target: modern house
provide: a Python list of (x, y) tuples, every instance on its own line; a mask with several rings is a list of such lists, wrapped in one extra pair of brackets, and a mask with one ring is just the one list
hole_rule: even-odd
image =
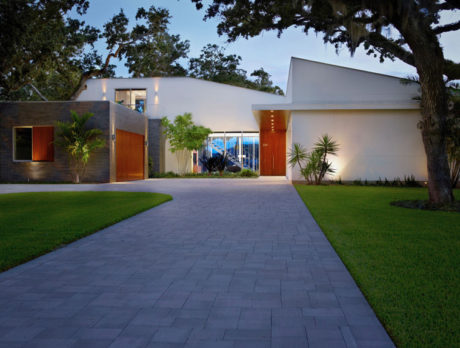
[[(213, 129), (204, 147), (210, 153), (227, 153), (233, 163), (242, 168), (249, 168), (267, 176), (285, 176), (294, 182), (302, 179), (297, 168), (292, 169), (287, 162), (287, 156), (293, 144), (298, 142), (309, 150), (320, 136), (327, 133), (340, 144), (339, 156), (330, 158), (336, 171), (335, 177), (347, 181), (358, 179), (374, 180), (412, 175), (420, 182), (427, 179), (426, 158), (421, 136), (417, 124), (421, 118), (419, 105), (415, 98), (419, 93), (417, 84), (402, 84), (400, 78), (347, 68), (292, 57), (290, 66), (286, 96), (282, 96), (188, 77), (91, 79), (76, 102), (26, 102), (0, 103), (0, 181), (70, 181), (71, 177), (64, 152), (52, 144), (56, 133), (54, 126), (57, 120), (69, 120), (70, 109), (80, 112), (90, 111), (96, 115), (89, 123), (103, 130), (106, 141), (106, 147), (100, 150), (90, 159), (86, 181), (107, 182), (142, 179), (147, 177), (149, 157), (153, 162), (154, 170), (160, 172), (177, 171), (177, 162), (162, 134), (160, 119), (165, 116), (172, 120), (179, 114), (192, 113), (194, 122)], [(192, 153), (189, 158), (194, 170), (200, 170), (199, 153)]]
[[(175, 116), (188, 112), (192, 113), (195, 123), (213, 129), (206, 145), (209, 152), (228, 153), (232, 161), (242, 167), (260, 171), (261, 175), (282, 175), (293, 181), (302, 180), (297, 169), (291, 169), (287, 162), (287, 154), (294, 143), (300, 143), (310, 150), (321, 134), (328, 133), (341, 145), (338, 156), (332, 159), (336, 172), (335, 177), (343, 180), (391, 178), (413, 175), (420, 181), (426, 180), (426, 158), (420, 133), (416, 126), (421, 117), (419, 103), (414, 99), (419, 93), (417, 84), (402, 84), (400, 78), (296, 58), (291, 58), (286, 97), (187, 77), (98, 79), (88, 81), (87, 88), (78, 99), (84, 101), (107, 100), (124, 105), (145, 114), (149, 119), (149, 154), (152, 158), (156, 171), (177, 171), (176, 159), (169, 151), (160, 131), (160, 118), (166, 116), (172, 120)], [(195, 166), (199, 165), (196, 154), (190, 157)]]
[(72, 174), (69, 167), (67, 153), (61, 148), (55, 145), (54, 141), (57, 135), (56, 121), (70, 121), (70, 111), (73, 110), (80, 114), (90, 112), (95, 115), (88, 122), (88, 127), (102, 129), (105, 146), (97, 150), (90, 157), (84, 179), (88, 182), (108, 182), (143, 179), (148, 176), (148, 164), (146, 139), (147, 135), (147, 120), (146, 116), (120, 105), (106, 101), (80, 102), (0, 102), (0, 182), (68, 182), (72, 181)]

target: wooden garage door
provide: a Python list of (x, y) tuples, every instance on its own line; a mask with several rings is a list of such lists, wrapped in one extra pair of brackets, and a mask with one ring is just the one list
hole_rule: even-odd
[(121, 181), (140, 180), (144, 179), (144, 136), (139, 134), (129, 132), (117, 129), (116, 132), (116, 163), (117, 181)]

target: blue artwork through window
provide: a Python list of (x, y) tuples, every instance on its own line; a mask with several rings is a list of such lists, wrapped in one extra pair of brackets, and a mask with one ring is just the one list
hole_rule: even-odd
[(144, 113), (145, 109), (145, 99), (136, 99), (135, 104), (135, 109), (140, 113)]
[(221, 133), (214, 133), (209, 136), (201, 152), (206, 151), (209, 156), (213, 156), (217, 154), (226, 154), (230, 165), (235, 165), (243, 169), (249, 169), (255, 171), (259, 171), (259, 134), (254, 132), (247, 133), (241, 132), (223, 132)]

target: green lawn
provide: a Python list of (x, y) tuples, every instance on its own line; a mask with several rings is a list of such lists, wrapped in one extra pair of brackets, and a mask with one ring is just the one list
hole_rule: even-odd
[(93, 233), (103, 228), (172, 199), (169, 195), (155, 193), (135, 192), (41, 192), (37, 193), (0, 194), (0, 272), (39, 256), (61, 246)]
[[(460, 337), (460, 213), (425, 211), (389, 206), (390, 201), (408, 199), (427, 199), (427, 189), (368, 187), (344, 186), (312, 186), (296, 185), (297, 190), (314, 217), (345, 264), (396, 344), (402, 347), (459, 347)], [(456, 197), (460, 199), (460, 190), (455, 190)]]

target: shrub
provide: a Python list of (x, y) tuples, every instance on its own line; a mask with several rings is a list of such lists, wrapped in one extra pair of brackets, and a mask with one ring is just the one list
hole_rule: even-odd
[(148, 177), (152, 178), (176, 178), (180, 177), (180, 175), (171, 171), (164, 173), (154, 172)]
[(404, 176), (404, 185), (407, 187), (420, 187), (423, 186), (419, 184), (415, 179), (414, 175), (409, 175), (411, 176)]
[(239, 176), (244, 177), (257, 177), (258, 175), (257, 173), (249, 169), (242, 169), (241, 172), (238, 173)]
[(223, 171), (224, 171), (228, 161), (227, 156), (228, 155), (216, 154), (210, 158), (207, 154), (207, 152), (203, 152), (203, 154), (200, 159), (200, 161), (208, 172), (210, 174), (213, 172), (218, 171), (222, 176)]
[(326, 134), (321, 137), (318, 140), (314, 145), (314, 149), (310, 153), (298, 143), (293, 144), (293, 146), (288, 155), (289, 157), (288, 162), (293, 169), (297, 165), (298, 165), (300, 172), (309, 184), (313, 184), (320, 185), (326, 175), (334, 173), (335, 171), (332, 167), (332, 163), (328, 160), (328, 156), (332, 155), (336, 156), (340, 146), (328, 135)]

